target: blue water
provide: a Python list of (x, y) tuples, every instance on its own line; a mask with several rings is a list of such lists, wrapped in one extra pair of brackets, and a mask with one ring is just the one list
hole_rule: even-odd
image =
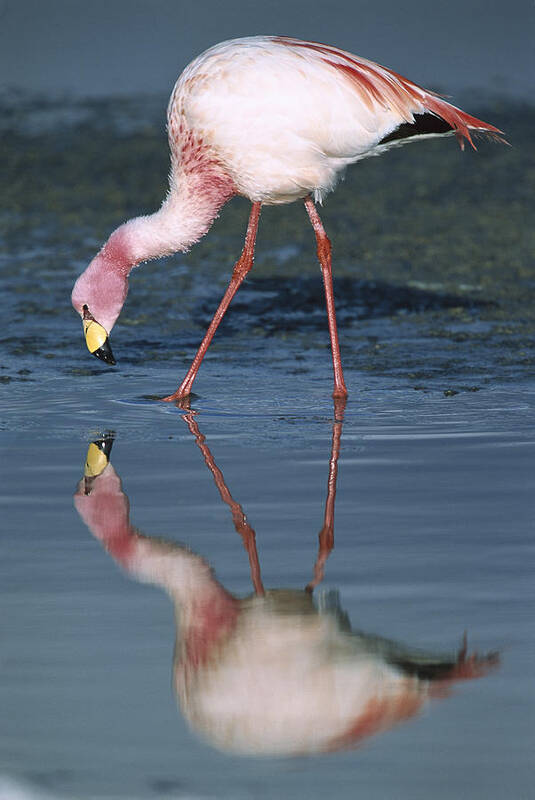
[[(448, 398), (376, 388), (354, 393), (348, 405), (342, 437), (335, 521), (335, 547), (326, 565), (325, 589), (336, 588), (354, 627), (417, 647), (454, 652), (466, 630), (471, 651), (501, 651), (501, 666), (482, 678), (459, 685), (447, 699), (433, 701), (423, 715), (365, 743), (359, 750), (295, 760), (244, 758), (218, 752), (189, 730), (177, 710), (170, 683), (174, 632), (172, 608), (164, 594), (125, 575), (91, 535), (74, 510), (72, 496), (83, 469), (88, 431), (113, 427), (116, 435), (111, 458), (130, 500), (132, 521), (143, 534), (181, 542), (209, 561), (225, 588), (239, 596), (251, 592), (247, 555), (180, 411), (148, 402), (99, 400), (92, 412), (83, 404), (67, 411), (71, 433), (66, 435), (60, 410), (46, 397), (42, 437), (35, 430), (5, 437), (1, 499), (6, 527), (2, 539), (2, 772), (6, 781), (0, 795), (11, 799), (20, 783), (20, 797), (198, 797), (351, 797), (356, 789), (371, 798), (529, 797), (529, 762), (533, 740), (532, 555), (534, 440), (531, 427), (535, 387), (526, 386), (513, 398), (500, 389)], [(197, 421), (229, 488), (255, 529), (264, 585), (300, 589), (311, 579), (325, 498), (333, 416), (327, 399), (295, 408), (293, 396), (282, 388), (277, 404), (268, 399), (274, 385), (254, 368), (240, 374), (256, 381), (256, 392), (236, 403), (227, 390), (208, 378), (210, 400), (198, 399)]]
[[(366, 635), (397, 641), (401, 647), (456, 659), (466, 632), (469, 653), (499, 653), (499, 663), (479, 677), (453, 684), (413, 717), (350, 748), (322, 755), (245, 757), (216, 747), (206, 732), (187, 724), (177, 705), (172, 683), (175, 628), (173, 605), (163, 591), (123, 569), (79, 517), (73, 502), (91, 440), (113, 431), (111, 462), (130, 504), (130, 522), (145, 536), (180, 544), (209, 564), (226, 590), (241, 599), (253, 591), (247, 554), (182, 410), (150, 398), (169, 393), (183, 377), (239, 247), (246, 210), (238, 201), (194, 253), (149, 265), (133, 274), (131, 295), (111, 340), (119, 365), (112, 370), (88, 356), (68, 296), (73, 280), (113, 224), (138, 211), (135, 190), (151, 205), (161, 192), (150, 155), (161, 147), (152, 127), (141, 139), (91, 126), (91, 114), (80, 129), (63, 126), (36, 142), (34, 129), (6, 138), (11, 170), (1, 227), (0, 492), (2, 531), (0, 542), (0, 800), (139, 798), (213, 799), (361, 797), (367, 800), (496, 800), (532, 797), (534, 732), (533, 522), (535, 507), (535, 384), (533, 380), (533, 277), (528, 260), (526, 153), (507, 149), (467, 162), (424, 147), (408, 162), (391, 155), (392, 208), (385, 205), (383, 159), (358, 171), (358, 180), (341, 188), (330, 220), (341, 279), (336, 283), (345, 376), (350, 393), (343, 424), (334, 421), (328, 342), (321, 307), (321, 281), (302, 211), (267, 212), (254, 273), (213, 343), (195, 385), (194, 419), (231, 495), (255, 531), (263, 586), (300, 593), (312, 579), (324, 517), (333, 433), (340, 435), (333, 549), (326, 562), (324, 580), (315, 591), (318, 608), (337, 590), (342, 619)], [(104, 187), (91, 175), (96, 152), (118, 165)], [(427, 203), (427, 170), (433, 162), (440, 192)], [(368, 187), (368, 204), (358, 200), (361, 181)], [(165, 153), (156, 160), (165, 181)], [(40, 163), (32, 174), (16, 165)]]

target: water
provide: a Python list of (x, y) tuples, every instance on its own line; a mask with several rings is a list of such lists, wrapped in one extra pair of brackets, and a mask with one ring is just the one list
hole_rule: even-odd
[[(150, 398), (171, 391), (182, 376), (226, 278), (246, 212), (238, 202), (192, 254), (149, 265), (134, 274), (129, 301), (111, 339), (118, 367), (109, 370), (85, 353), (80, 324), (68, 306), (69, 285), (117, 218), (136, 212), (136, 190), (149, 207), (165, 176), (165, 156), (151, 117), (131, 133), (128, 107), (104, 129), (91, 120), (92, 108), (77, 107), (49, 134), (37, 140), (28, 109), (19, 110), (4, 139), (12, 176), (2, 217), (4, 247), (0, 267), (3, 307), (1, 391), (2, 479), (0, 797), (5, 798), (324, 798), (528, 798), (532, 795), (533, 707), (533, 633), (532, 544), (534, 493), (533, 269), (527, 257), (531, 233), (524, 224), (530, 174), (527, 151), (486, 148), (464, 161), (443, 142), (392, 155), (389, 161), (398, 214), (379, 193), (387, 158), (364, 164), (329, 203), (340, 280), (336, 282), (343, 356), (350, 396), (344, 415), (332, 408), (329, 349), (321, 309), (321, 285), (302, 211), (266, 212), (255, 272), (220, 331), (198, 376), (192, 414)], [(348, 650), (357, 669), (373, 651), (421, 664), (423, 657), (455, 664), (466, 631), (468, 653), (478, 652), (480, 673), (457, 683), (418, 684), (422, 705), (397, 725), (330, 749), (335, 752), (295, 755), (296, 737), (283, 725), (276, 756), (258, 753), (271, 728), (258, 710), (268, 691), (274, 724), (290, 711), (291, 699), (281, 703), (293, 662), (281, 665), (287, 653), (297, 653), (304, 673), (291, 695), (307, 714), (317, 699), (303, 676), (323, 662), (315, 648), (306, 660), (295, 639), (309, 639), (325, 634), (340, 662)], [(258, 751), (240, 756), (220, 730), (192, 718), (184, 699), (179, 710), (174, 685), (175, 609), (160, 584), (169, 563), (178, 577), (185, 552), (194, 572), (204, 558), (227, 593), (240, 599), (251, 595), (252, 536), (240, 511), (254, 531), (266, 601), (238, 604), (249, 638), (212, 652), (206, 672), (192, 670), (191, 699), (198, 673), (217, 687), (208, 712), (245, 694), (241, 709), (257, 709), (246, 738)], [(81, 517), (73, 504), (90, 442), (112, 430), (111, 466), (88, 483)], [(317, 614), (303, 589), (314, 579), (318, 545), (339, 441), (333, 551), (323, 533), (324, 579), (314, 590)], [(115, 471), (129, 500), (131, 529), (117, 484), (112, 507), (99, 506), (99, 487), (112, 480)], [(102, 167), (108, 185), (96, 181), (88, 164), (98, 151), (118, 167)], [(157, 563), (131, 554), (132, 538), (159, 555)], [(333, 700), (305, 731), (325, 731)], [(254, 660), (258, 647), (279, 647), (277, 658)], [(437, 198), (426, 201), (422, 162)], [(186, 583), (165, 578), (171, 597)], [(218, 681), (225, 662), (232, 692)], [(463, 206), (473, 190), (479, 205)], [(521, 143), (524, 129), (516, 122), (515, 137)], [(361, 638), (349, 637), (347, 619)], [(369, 203), (357, 203), (365, 186)]]

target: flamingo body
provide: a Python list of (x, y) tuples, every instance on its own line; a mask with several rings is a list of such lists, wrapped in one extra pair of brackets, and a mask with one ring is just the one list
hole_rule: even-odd
[(466, 640), (458, 655), (421, 651), (379, 636), (351, 630), (349, 619), (339, 604), (337, 592), (328, 592), (316, 605), (311, 592), (321, 580), (326, 559), (334, 544), (334, 508), (341, 421), (334, 421), (324, 521), (320, 534), (314, 581), (304, 590), (263, 589), (254, 533), (240, 505), (234, 499), (192, 414), (184, 417), (220, 493), (231, 512), (234, 525), (248, 552), (255, 595), (243, 599), (235, 596), (219, 582), (205, 560), (182, 545), (145, 536), (131, 524), (128, 498), (109, 459), (111, 440), (90, 444), (84, 474), (73, 501), (81, 518), (114, 559), (137, 580), (162, 587), (173, 603), (176, 616), (176, 645), (174, 650), (173, 681), (180, 707), (190, 725), (216, 747), (232, 753), (279, 756), (314, 754), (352, 747), (416, 715), (433, 697), (444, 698), (455, 681), (482, 677), (499, 662), (497, 654), (467, 656)]
[[(335, 48), (288, 38), (259, 36), (221, 43), (202, 54), (187, 67), (175, 85), (168, 108), (169, 139), (172, 158), (176, 159), (177, 171), (188, 168), (188, 160), (195, 157), (197, 147), (205, 147), (225, 169), (237, 192), (251, 200), (269, 204), (289, 203), (313, 193), (318, 201), (333, 188), (345, 167), (365, 157), (378, 154), (403, 140), (382, 141), (403, 123), (413, 123), (415, 115), (431, 112), (450, 120), (454, 129), (471, 141), (469, 128), (488, 132), (496, 129), (464, 113), (388, 69)], [(183, 148), (184, 134), (192, 136), (196, 147)]]
[(387, 653), (379, 654), (368, 647), (367, 639), (341, 630), (336, 617), (329, 613), (319, 613), (310, 596), (301, 591), (271, 590), (263, 597), (250, 598), (239, 603), (240, 614), (231, 632), (207, 661), (193, 670), (183, 663), (175, 663), (174, 679), (183, 714), (194, 729), (200, 731), (218, 748), (241, 754), (281, 756), (319, 753), (351, 746), (416, 714), (428, 701), (431, 694), (429, 682), (407, 675), (387, 661)]
[(223, 205), (237, 193), (253, 202), (244, 251), (235, 266), (232, 279), (190, 369), (178, 390), (166, 400), (188, 396), (201, 362), (220, 321), (253, 262), (255, 240), (261, 205), (286, 204), (303, 198), (315, 232), (325, 288), (334, 373), (334, 397), (347, 395), (342, 372), (333, 296), (330, 245), (312, 200), (321, 201), (349, 164), (411, 140), (455, 133), (462, 146), (465, 139), (472, 143), (471, 130), (498, 138), (499, 129), (471, 116), (388, 69), (334, 47), (284, 37), (260, 36), (224, 42), (203, 53), (186, 68), (175, 85), (168, 107), (168, 129), (171, 160), (170, 190), (159, 212), (134, 219), (117, 229), (74, 285), (72, 302), (87, 326), (100, 332), (106, 340), (97, 349), (86, 339), (90, 352), (109, 363), (115, 363), (106, 336), (111, 330), (126, 299), (130, 269), (143, 261), (188, 249), (206, 233)]

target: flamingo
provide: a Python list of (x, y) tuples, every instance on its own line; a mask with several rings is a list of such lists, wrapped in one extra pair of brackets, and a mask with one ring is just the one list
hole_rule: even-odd
[(266, 589), (262, 581), (253, 529), (239, 503), (233, 497), (192, 412), (183, 417), (213, 477), (221, 497), (231, 511), (234, 525), (248, 552), (254, 593), (245, 599), (234, 596), (216, 579), (207, 561), (184, 546), (144, 535), (130, 521), (129, 502), (110, 460), (111, 439), (103, 439), (90, 445), (83, 479), (73, 500), (79, 515), (110, 555), (136, 580), (157, 585), (169, 595), (176, 611), (176, 644), (174, 653), (173, 682), (182, 713), (192, 728), (218, 749), (243, 755), (290, 756), (328, 752), (355, 747), (371, 737), (413, 717), (433, 699), (447, 697), (454, 682), (482, 677), (498, 664), (498, 654), (467, 655), (466, 638), (458, 654), (425, 652), (367, 633), (352, 630), (347, 616), (340, 606), (336, 593), (329, 593), (316, 604), (312, 593), (322, 578), (324, 565), (334, 542), (334, 508), (343, 416), (334, 419), (324, 518), (313, 578), (304, 589)]
[(256, 36), (219, 43), (196, 58), (182, 73), (172, 91), (167, 114), (171, 163), (169, 191), (160, 209), (152, 215), (136, 217), (117, 228), (73, 286), (72, 304), (82, 318), (86, 342), (91, 353), (109, 364), (115, 364), (108, 337), (126, 300), (130, 270), (145, 261), (188, 249), (207, 233), (224, 204), (237, 194), (248, 198), (252, 204), (242, 253), (234, 266), (230, 282), (187, 373), (175, 392), (162, 399), (173, 402), (188, 397), (204, 356), (229, 305), (252, 266), (261, 207), (303, 201), (315, 234), (324, 285), (334, 378), (333, 397), (347, 396), (341, 360), (332, 282), (331, 247), (316, 206), (332, 190), (348, 165), (406, 142), (455, 133), (462, 149), (465, 139), (473, 146), (472, 132), (499, 139), (499, 129), (468, 114), (389, 69), (332, 46), (280, 36)]

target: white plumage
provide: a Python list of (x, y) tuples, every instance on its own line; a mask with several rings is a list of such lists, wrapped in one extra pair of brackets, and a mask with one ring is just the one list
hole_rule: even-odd
[[(187, 67), (176, 83), (168, 108), (170, 139), (173, 148), (173, 132), (182, 116), (189, 129), (197, 132), (225, 166), (235, 184), (238, 193), (264, 204), (280, 204), (295, 201), (313, 192), (318, 200), (334, 187), (341, 171), (349, 164), (388, 148), (392, 143), (380, 146), (380, 141), (403, 123), (413, 123), (415, 114), (427, 112), (426, 97), (445, 107), (449, 105), (423, 89), (380, 66), (337, 49), (287, 38), (259, 36), (223, 42), (203, 53)], [(357, 84), (360, 70), (367, 83)], [(481, 130), (496, 130), (481, 122)]]
[[(316, 235), (325, 288), (334, 372), (334, 397), (347, 395), (341, 366), (333, 298), (330, 244), (312, 200), (321, 201), (349, 164), (409, 140), (455, 133), (462, 147), (465, 139), (472, 143), (470, 130), (496, 137), (499, 129), (471, 116), (387, 68), (334, 47), (285, 37), (259, 36), (220, 43), (199, 56), (184, 71), (176, 83), (168, 106), (168, 129), (171, 158), (170, 191), (159, 212), (132, 220), (115, 231), (73, 288), (73, 305), (83, 317), (97, 322), (109, 333), (118, 316), (127, 293), (127, 278), (132, 267), (145, 260), (187, 249), (206, 233), (223, 205), (235, 194), (245, 196), (253, 203), (244, 250), (235, 267), (231, 282), (188, 373), (175, 393), (165, 400), (178, 400), (189, 396), (196, 374), (221, 318), (252, 265), (260, 209), (262, 204), (284, 204), (303, 198)], [(92, 353), (111, 363), (115, 363), (106, 339), (105, 346)]]

